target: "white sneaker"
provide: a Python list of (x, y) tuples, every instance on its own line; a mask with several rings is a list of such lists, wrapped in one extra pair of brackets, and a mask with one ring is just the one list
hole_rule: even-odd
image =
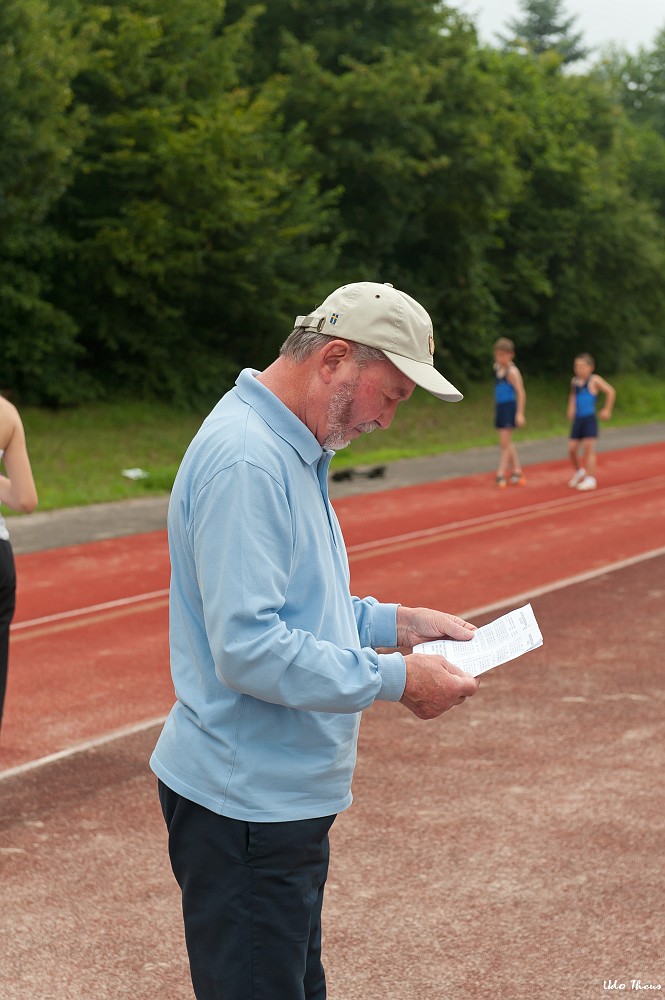
[(567, 485), (572, 488), (576, 488), (578, 484), (582, 482), (586, 476), (586, 470), (583, 468), (579, 468), (574, 474)]
[(577, 490), (582, 491), (587, 491), (595, 489), (597, 485), (596, 479), (592, 476), (587, 476), (576, 486)]

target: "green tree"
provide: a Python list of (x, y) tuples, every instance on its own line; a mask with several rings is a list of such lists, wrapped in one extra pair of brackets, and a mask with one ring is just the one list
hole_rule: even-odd
[[(285, 106), (286, 122), (302, 128), (315, 153), (313, 163), (324, 192), (339, 192), (339, 234), (344, 248), (336, 274), (338, 282), (360, 278), (387, 280), (421, 297), (432, 313), (440, 337), (435, 361), (459, 379), (484, 357), (496, 332), (496, 310), (486, 282), (485, 259), (507, 192), (516, 181), (512, 159), (502, 149), (510, 143), (510, 124), (506, 122), (500, 98), (479, 59), (475, 33), (467, 21), (446, 8), (396, 2), (355, 5), (351, 31), (345, 2), (330, 5), (314, 0), (306, 8), (311, 39), (305, 38), (303, 25), (295, 20), (291, 34), (277, 22), (273, 5), (264, 8), (265, 34), (272, 39), (272, 57), (288, 79), (289, 91)], [(254, 81), (263, 62), (251, 66)]]
[[(653, 47), (640, 49), (635, 56), (615, 47), (594, 69), (594, 74), (624, 109), (626, 118), (622, 120), (621, 163), (624, 174), (628, 179), (633, 196), (644, 210), (648, 210), (659, 219), (658, 233), (653, 232), (645, 239), (641, 231), (632, 227), (621, 236), (627, 240), (634, 239), (632, 259), (639, 262), (645, 254), (653, 264), (644, 268), (642, 275), (650, 287), (633, 295), (628, 303), (619, 303), (620, 308), (628, 306), (641, 313), (644, 302), (652, 302), (659, 294), (661, 299), (660, 309), (652, 308), (652, 321), (649, 328), (641, 331), (638, 342), (638, 361), (652, 370), (665, 370), (665, 337), (662, 320), (663, 312), (662, 298), (664, 285), (662, 260), (653, 250), (654, 243), (661, 241), (665, 222), (665, 28), (656, 34)], [(628, 355), (633, 356), (636, 347), (635, 338), (631, 337), (628, 344)]]
[(108, 391), (146, 392), (186, 401), (214, 395), (225, 388), (241, 363), (262, 364), (293, 319), (298, 284), (308, 269), (324, 274), (334, 259), (334, 239), (319, 243), (329, 224), (327, 202), (319, 197), (316, 180), (308, 166), (310, 150), (300, 131), (282, 127), (283, 82), (271, 79), (251, 92), (237, 85), (236, 64), (251, 39), (252, 15), (223, 31), (217, 0), (141, 0), (130, 5), (115, 3), (103, 8), (89, 64), (74, 82), (77, 102), (88, 109), (89, 121), (76, 176), (60, 201), (54, 219), (67, 240), (66, 253), (57, 261), (58, 305), (76, 319), (86, 356), (83, 368)]
[[(381, 60), (388, 53), (424, 51), (431, 47), (433, 37), (458, 15), (432, 0), (273, 0), (255, 9), (258, 13), (251, 52), (245, 66), (251, 80), (264, 80), (276, 71), (285, 69), (284, 50), (288, 46), (288, 66), (295, 69), (314, 54), (319, 67), (334, 73), (345, 73), (351, 61), (368, 65)], [(247, 8), (246, 0), (225, 0), (226, 23), (235, 23), (243, 17)]]
[(665, 259), (665, 233), (653, 207), (634, 184), (633, 158), (639, 147), (635, 131), (617, 109), (606, 88), (586, 78), (562, 75), (545, 60), (528, 60), (506, 53), (500, 59), (514, 103), (515, 114), (523, 116), (524, 128), (517, 146), (524, 183), (500, 231), (501, 243), (494, 257), (494, 290), (505, 332), (520, 344), (520, 356), (530, 367), (552, 371), (569, 368), (571, 358), (578, 350), (590, 350), (606, 370), (630, 369), (646, 362), (663, 364), (654, 337), (665, 302), (665, 286), (661, 277)]
[(623, 63), (601, 79), (561, 72), (562, 62), (582, 51), (556, 1), (541, 9), (540, 40), (547, 39), (545, 15), (578, 47), (531, 46), (532, 55), (479, 47), (472, 25), (454, 11), (429, 1), (280, 0), (250, 9), (233, 0), (108, 0), (7, 0), (0, 11), (4, 58), (0, 63), (0, 122), (5, 140), (0, 156), (0, 324), (10, 336), (4, 377), (20, 391), (50, 402), (72, 401), (91, 393), (146, 392), (182, 401), (219, 394), (241, 365), (269, 362), (295, 315), (321, 299), (334, 283), (361, 278), (390, 281), (420, 298), (432, 312), (438, 337), (437, 363), (460, 384), (486, 369), (492, 341), (499, 333), (513, 336), (528, 366), (560, 370), (580, 347), (594, 351), (604, 367), (665, 364), (662, 334), (665, 203), (665, 137), (662, 130), (662, 40), (637, 65)]
[(635, 55), (614, 47), (595, 69), (595, 75), (609, 85), (614, 95), (634, 121), (650, 127), (665, 139), (665, 27), (656, 34), (653, 47), (641, 47)]
[(565, 65), (585, 59), (591, 51), (583, 45), (583, 36), (581, 32), (573, 31), (577, 16), (566, 16), (562, 0), (519, 0), (522, 16), (507, 22), (508, 34), (499, 38), (508, 49), (525, 45), (536, 55), (555, 50)]
[(73, 36), (68, 20), (46, 0), (5, 0), (0, 7), (0, 249), (0, 332), (3, 348), (2, 388), (9, 389), (25, 402), (45, 399), (63, 403), (79, 383), (75, 367), (77, 356), (76, 325), (69, 315), (52, 304), (46, 264), (59, 249), (59, 233), (48, 221), (49, 212), (66, 189), (74, 170), (75, 151), (82, 132), (82, 113), (74, 107), (71, 82), (81, 63), (85, 46)]
[(635, 56), (615, 48), (594, 68), (594, 77), (608, 89), (614, 99), (624, 110), (627, 123), (623, 130), (624, 134), (623, 155), (625, 172), (630, 177), (633, 191), (656, 212), (665, 224), (665, 28), (657, 36), (653, 50), (641, 49)]

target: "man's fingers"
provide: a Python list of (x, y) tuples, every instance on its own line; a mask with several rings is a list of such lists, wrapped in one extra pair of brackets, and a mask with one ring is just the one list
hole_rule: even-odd
[(469, 682), (468, 689), (466, 694), (471, 695), (478, 689), (479, 684), (478, 680), (458, 666), (442, 657), (441, 659), (444, 666), (447, 671), (457, 677), (465, 679)]
[(405, 658), (407, 666), (407, 680), (402, 700), (413, 713), (422, 719), (434, 718), (453, 707), (462, 704), (469, 697), (476, 693), (480, 683), (476, 679), (442, 657), (425, 654), (411, 654)]

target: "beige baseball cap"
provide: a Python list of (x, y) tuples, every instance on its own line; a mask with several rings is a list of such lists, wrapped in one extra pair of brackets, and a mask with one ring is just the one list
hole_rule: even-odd
[(426, 310), (409, 295), (394, 288), (391, 284), (363, 281), (344, 285), (334, 291), (309, 315), (296, 317), (295, 325), (381, 350), (396, 367), (414, 382), (440, 399), (453, 402), (459, 401), (464, 397), (451, 383), (438, 372), (433, 363), (434, 345), (432, 321)]

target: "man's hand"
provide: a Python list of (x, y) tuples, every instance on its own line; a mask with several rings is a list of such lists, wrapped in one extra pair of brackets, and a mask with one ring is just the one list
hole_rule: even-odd
[(446, 613), (425, 608), (410, 608), (399, 605), (397, 609), (396, 617), (398, 645), (400, 649), (411, 650), (418, 643), (446, 638), (460, 640), (472, 638), (477, 627), (456, 616)]
[(406, 685), (401, 701), (414, 715), (421, 719), (434, 719), (456, 705), (462, 704), (466, 698), (475, 694), (479, 685), (477, 679), (467, 674), (442, 656), (427, 654), (410, 654), (405, 656), (406, 668)]

